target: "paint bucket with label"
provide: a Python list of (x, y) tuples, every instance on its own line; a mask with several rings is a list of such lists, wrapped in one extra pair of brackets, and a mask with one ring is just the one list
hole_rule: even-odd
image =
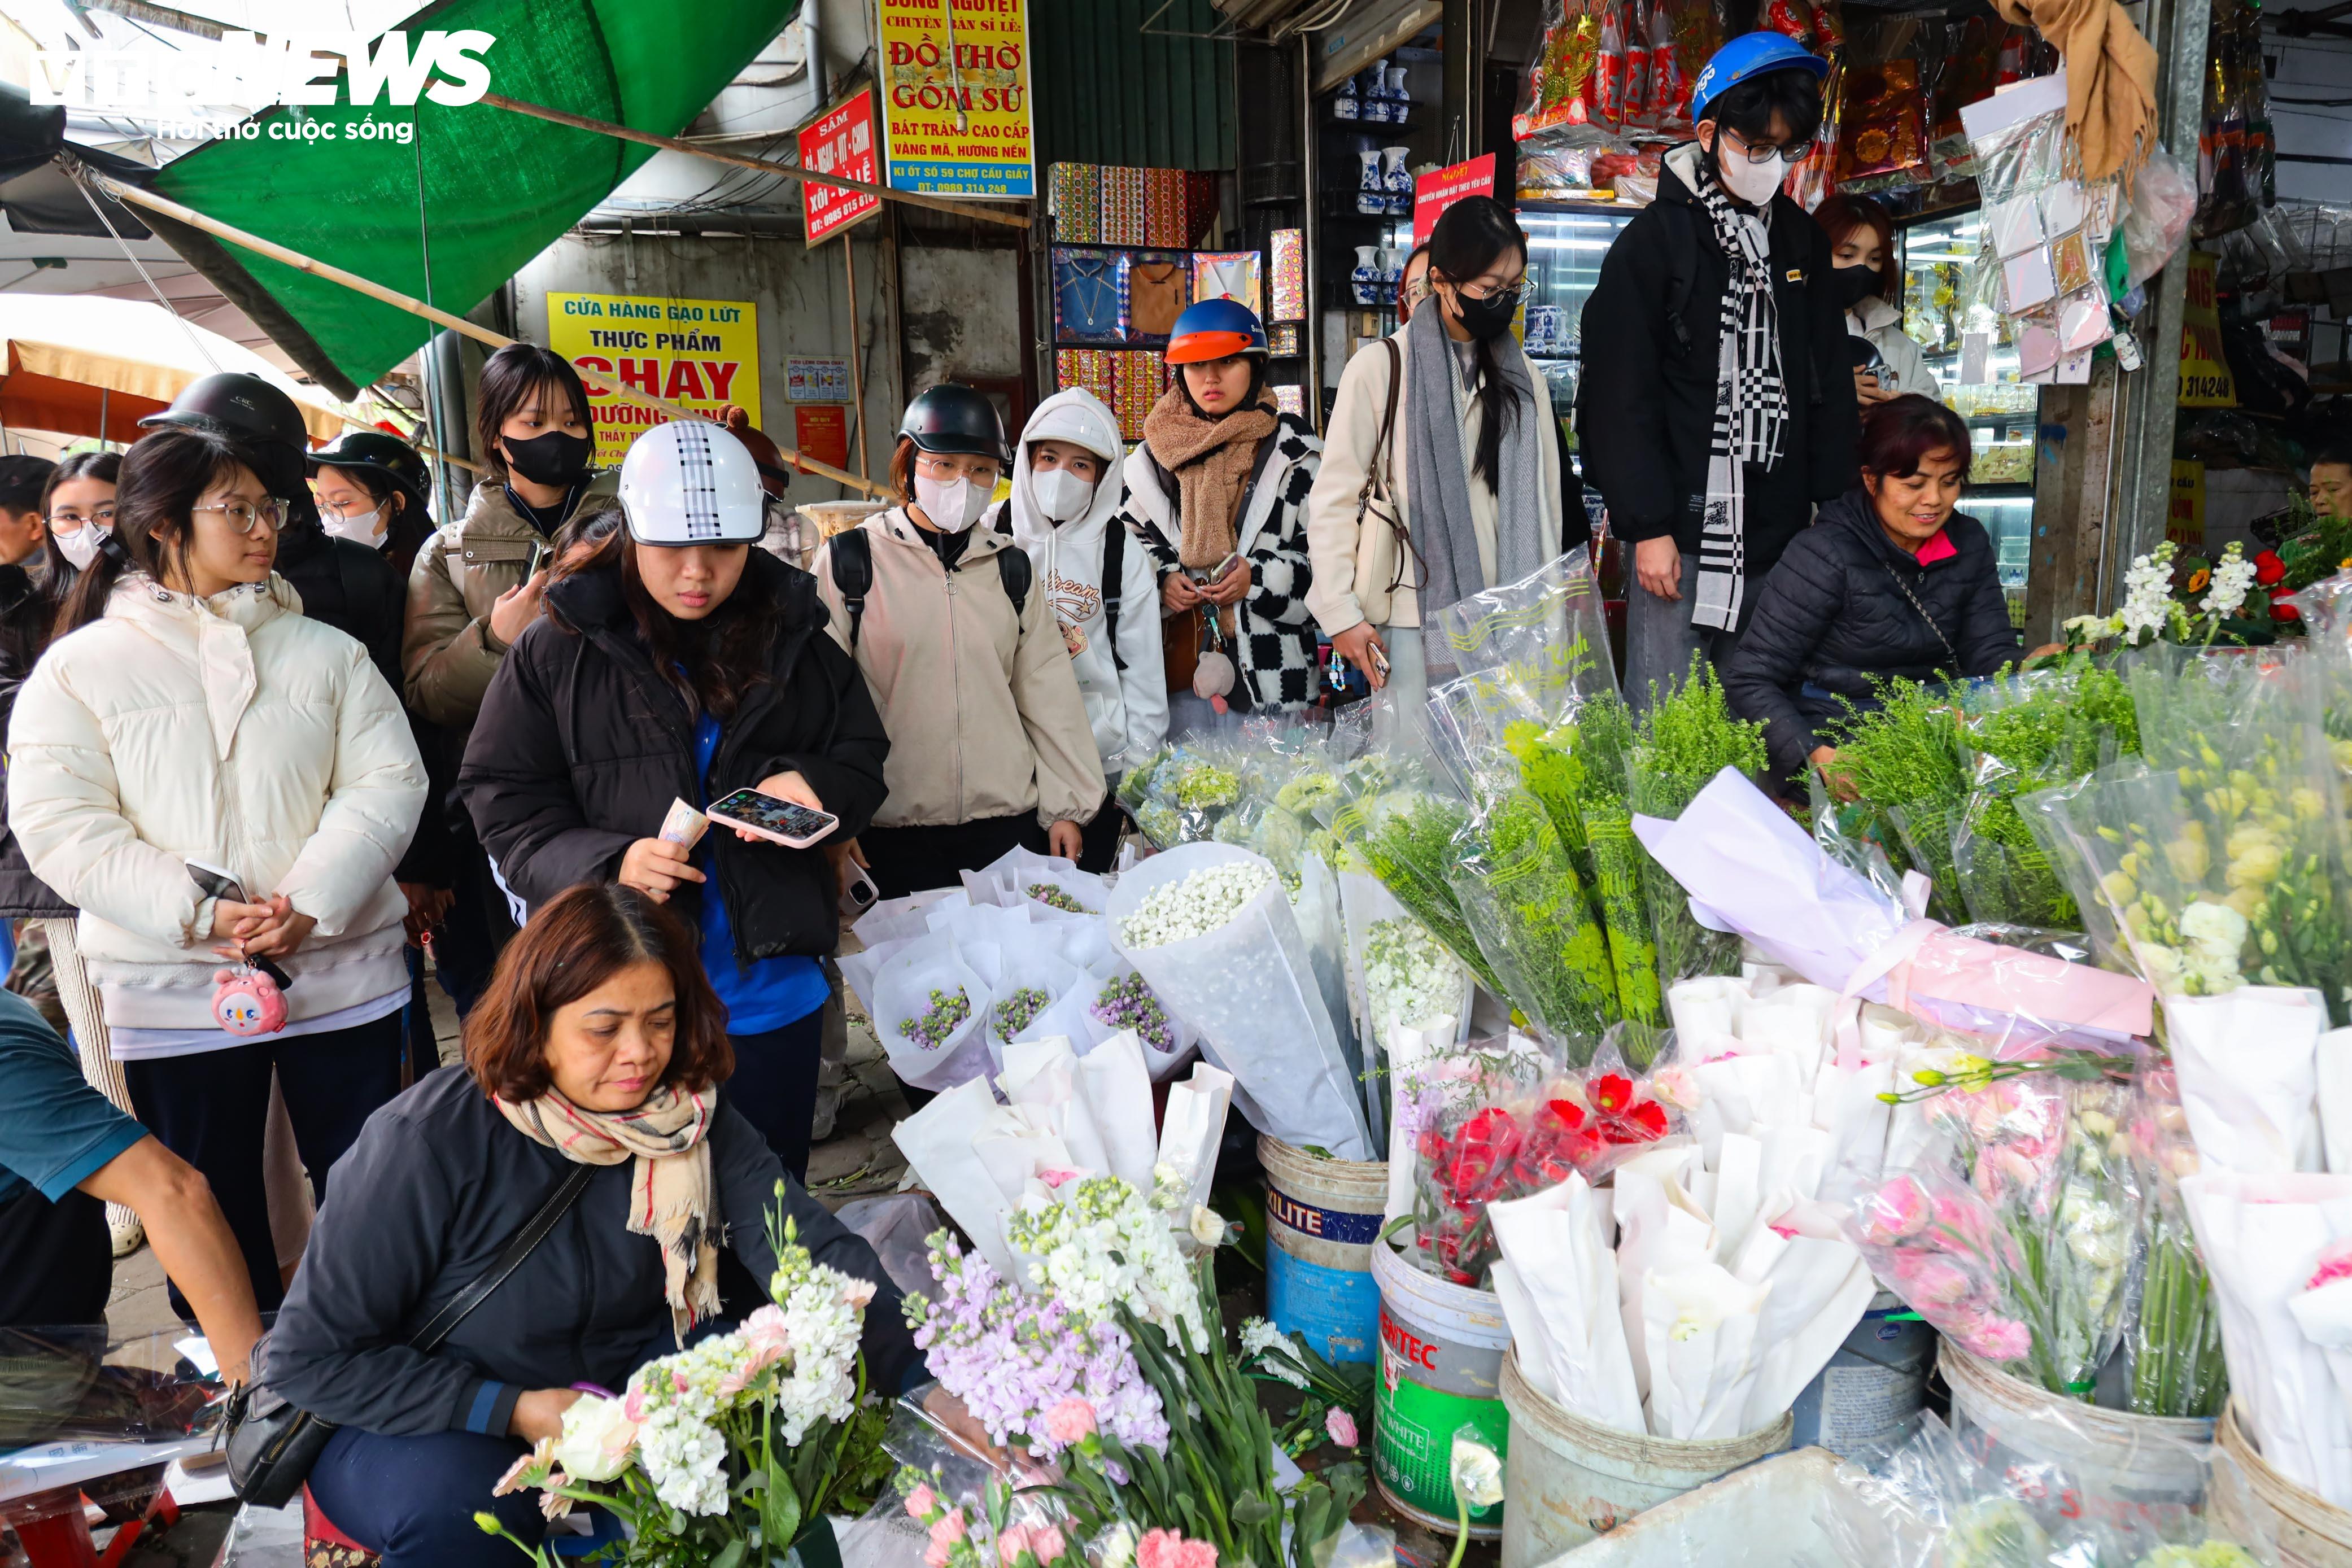
[(1272, 1322), (1335, 1364), (1372, 1362), (1378, 1350), (1380, 1291), (1371, 1275), (1371, 1249), (1382, 1225), (1388, 1166), (1316, 1157), (1269, 1136), (1260, 1136), (1257, 1151), (1267, 1177), (1267, 1311)]
[(1799, 1395), (1793, 1406), (1795, 1447), (1821, 1446), (1846, 1458), (1907, 1428), (1925, 1406), (1927, 1380), (1936, 1352), (1937, 1333), (1892, 1292), (1881, 1291), (1822, 1371)]
[[(1496, 1294), (1448, 1282), (1416, 1269), (1386, 1241), (1372, 1246), (1372, 1270), (1379, 1286), (1381, 1349), (1375, 1378), (1374, 1475), (1381, 1494), (1396, 1510), (1450, 1537), (1459, 1525), (1451, 1478), (1451, 1448), (1457, 1430), (1469, 1426), (1498, 1457), (1507, 1457), (1509, 1420), (1500, 1395), (1501, 1364), (1511, 1336)], [(1475, 1540), (1499, 1541), (1506, 1503), (1471, 1513), (1470, 1535)]]

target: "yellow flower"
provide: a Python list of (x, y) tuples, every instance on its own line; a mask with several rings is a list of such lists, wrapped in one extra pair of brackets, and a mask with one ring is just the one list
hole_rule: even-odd
[(2256, 886), (2246, 885), (2235, 887), (2221, 902), (2250, 922), (2264, 904), (2265, 896), (2262, 889)]
[(2176, 877), (2186, 883), (2201, 883), (2210, 864), (2210, 852), (2205, 842), (2186, 833), (2167, 842), (2165, 849), (2166, 857)]
[(2106, 873), (2100, 883), (2106, 896), (2117, 906), (2129, 906), (2137, 896), (2137, 887), (2130, 875), (2121, 869)]
[(2324, 801), (2319, 792), (2306, 786), (2294, 789), (2290, 796), (2291, 810), (2298, 821), (2316, 821), (2324, 811)]
[(2231, 887), (2261, 887), (2275, 880), (2282, 869), (2283, 854), (2275, 840), (2259, 830), (2242, 829), (2231, 834), (2228, 847), (2230, 862), (2225, 875)]

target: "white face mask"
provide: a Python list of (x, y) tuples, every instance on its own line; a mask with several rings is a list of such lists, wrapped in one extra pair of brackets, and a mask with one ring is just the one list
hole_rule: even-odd
[(1777, 155), (1761, 163), (1749, 162), (1744, 155), (1723, 156), (1725, 140), (1718, 129), (1717, 166), (1721, 182), (1734, 198), (1751, 206), (1765, 205), (1782, 183), (1788, 166), (1785, 159)]
[(1057, 468), (1041, 474), (1033, 472), (1031, 487), (1033, 497), (1040, 513), (1050, 520), (1059, 523), (1076, 520), (1085, 516), (1095, 497), (1097, 485), (1080, 478), (1068, 468)]
[(372, 548), (380, 546), (387, 530), (381, 506), (367, 512), (339, 517), (322, 508), (319, 516), (324, 531), (333, 537), (349, 539)]
[(993, 486), (980, 486), (965, 479), (944, 483), (931, 479), (919, 472), (913, 476), (917, 502), (935, 528), (947, 532), (964, 532), (972, 527), (989, 506), (992, 494)]
[(95, 522), (86, 522), (70, 533), (52, 533), (51, 538), (60, 555), (77, 570), (87, 570), (96, 558), (100, 535), (108, 530)]

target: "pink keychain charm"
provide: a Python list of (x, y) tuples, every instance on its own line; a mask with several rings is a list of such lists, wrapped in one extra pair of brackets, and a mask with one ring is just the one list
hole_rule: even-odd
[(218, 1025), (226, 1032), (242, 1037), (269, 1034), (281, 1030), (288, 1020), (289, 1008), (281, 989), (268, 975), (251, 967), (243, 966), (215, 971), (216, 988), (212, 1000), (212, 1012)]

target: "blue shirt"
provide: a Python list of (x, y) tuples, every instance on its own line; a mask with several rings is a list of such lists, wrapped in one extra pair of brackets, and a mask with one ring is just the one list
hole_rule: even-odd
[(148, 1134), (147, 1130), (86, 1082), (73, 1051), (31, 1005), (12, 993), (0, 992), (0, 1206), (12, 1203), (30, 1188), (54, 1203)]
[[(831, 988), (816, 959), (801, 955), (752, 960), (748, 967), (738, 965), (730, 919), (715, 867), (715, 853), (707, 836), (695, 859), (708, 879), (701, 890), (701, 955), (706, 973), (728, 1014), (728, 1031), (732, 1037), (757, 1034), (782, 1028), (815, 1011), (825, 1003)], [(719, 721), (706, 711), (698, 716), (696, 733), (696, 771), (703, 799), (698, 803), (708, 808), (708, 774), (722, 732)], [(748, 847), (754, 852), (791, 852), (764, 842)], [(732, 831), (714, 823), (711, 834)]]

